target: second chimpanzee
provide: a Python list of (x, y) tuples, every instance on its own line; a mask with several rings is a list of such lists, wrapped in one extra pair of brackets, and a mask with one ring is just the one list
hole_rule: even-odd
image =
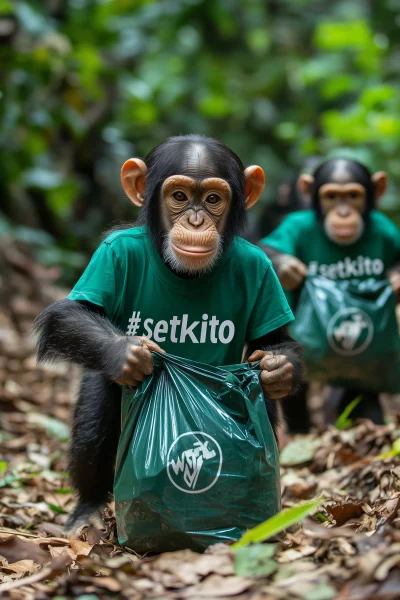
[(66, 524), (70, 533), (77, 533), (81, 526), (91, 523), (101, 527), (101, 509), (113, 487), (114, 464), (120, 431), (121, 407), (121, 386), (134, 386), (153, 371), (152, 350), (163, 350), (182, 357), (214, 365), (234, 364), (242, 360), (261, 361), (261, 382), (274, 432), (277, 424), (277, 399), (293, 394), (301, 381), (302, 365), (297, 345), (289, 336), (285, 326), (294, 318), (269, 260), (261, 250), (238, 237), (245, 220), (245, 213), (259, 198), (264, 186), (264, 173), (258, 165), (245, 168), (236, 154), (217, 140), (196, 135), (170, 138), (151, 151), (145, 160), (131, 158), (122, 167), (121, 176), (123, 189), (134, 205), (141, 208), (139, 225), (112, 232), (99, 247), (81, 278), (67, 298), (53, 304), (38, 317), (36, 324), (39, 335), (38, 356), (40, 360), (62, 359), (75, 362), (86, 369), (74, 415), (69, 458), (69, 469), (73, 484), (79, 496), (78, 505)]
[[(386, 172), (371, 174), (365, 166), (353, 160), (338, 158), (332, 158), (322, 163), (316, 170), (313, 176), (304, 174), (299, 177), (298, 186), (300, 191), (312, 196), (312, 210), (291, 213), (274, 232), (262, 240), (261, 245), (272, 261), (283, 288), (291, 292), (294, 310), (299, 291), (306, 275), (320, 275), (335, 280), (345, 280), (389, 277), (393, 290), (397, 294), (400, 289), (400, 275), (397, 264), (400, 259), (400, 232), (389, 218), (374, 210), (377, 200), (385, 193), (387, 182)], [(377, 423), (384, 422), (378, 394), (365, 390), (346, 389), (341, 391), (335, 390), (337, 410), (338, 414), (357, 396), (362, 395), (362, 401), (351, 414), (355, 417), (369, 417)], [(309, 418), (306, 399), (307, 385), (305, 385), (291, 404), (285, 403), (285, 410), (290, 431), (306, 432), (309, 427)]]

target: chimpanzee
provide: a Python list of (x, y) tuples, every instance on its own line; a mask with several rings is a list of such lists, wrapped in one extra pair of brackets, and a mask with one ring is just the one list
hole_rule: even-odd
[[(375, 210), (376, 201), (384, 194), (387, 184), (386, 172), (371, 173), (365, 166), (356, 161), (343, 158), (332, 158), (322, 163), (316, 170), (314, 176), (303, 174), (298, 178), (298, 187), (301, 193), (312, 194), (312, 210), (291, 213), (277, 229), (261, 241), (261, 246), (271, 259), (283, 288), (292, 292), (292, 306), (294, 310), (302, 284), (307, 274), (324, 276), (334, 280), (366, 279), (371, 276), (379, 280), (389, 276), (394, 293), (398, 294), (400, 290), (400, 273), (397, 263), (400, 259), (400, 231), (387, 217)], [(378, 395), (367, 390), (334, 390), (336, 406), (339, 413), (357, 396), (362, 395), (362, 402), (353, 410), (352, 417), (367, 417), (378, 423), (383, 423), (383, 414)], [(284, 400), (284, 407), (290, 430), (294, 432), (307, 432), (310, 424), (306, 401), (307, 385), (304, 384), (294, 400), (289, 404)]]
[(153, 371), (152, 351), (166, 351), (179, 356), (215, 365), (261, 360), (261, 381), (273, 429), (276, 434), (278, 410), (276, 400), (294, 393), (302, 380), (302, 362), (298, 346), (289, 336), (286, 325), (294, 318), (270, 262), (262, 251), (238, 236), (245, 223), (245, 211), (258, 201), (264, 186), (264, 173), (258, 165), (245, 168), (237, 155), (219, 141), (195, 134), (169, 138), (151, 151), (145, 160), (131, 159), (122, 165), (121, 178), (124, 191), (134, 205), (141, 208), (137, 226), (114, 230), (100, 245), (83, 275), (67, 298), (51, 305), (36, 319), (36, 328), (39, 333), (38, 360), (61, 359), (77, 363), (85, 369), (72, 424), (72, 438), (69, 451), (69, 472), (79, 497), (77, 506), (67, 522), (67, 533), (76, 534), (82, 526), (91, 523), (101, 528), (101, 509), (112, 489), (115, 458), (120, 431), (122, 386), (135, 386)]

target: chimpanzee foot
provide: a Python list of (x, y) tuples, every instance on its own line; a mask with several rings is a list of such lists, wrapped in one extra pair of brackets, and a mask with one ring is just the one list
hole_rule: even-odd
[(102, 513), (105, 507), (105, 504), (101, 504), (95, 505), (91, 504), (79, 503), (68, 518), (64, 528), (64, 536), (71, 538), (79, 538), (86, 529), (93, 527), (100, 532), (106, 532), (107, 530), (106, 526), (102, 518)]

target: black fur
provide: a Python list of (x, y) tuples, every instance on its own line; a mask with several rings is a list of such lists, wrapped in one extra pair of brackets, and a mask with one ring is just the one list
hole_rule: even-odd
[(86, 373), (83, 377), (73, 417), (71, 439), (68, 456), (68, 467), (73, 487), (79, 492), (79, 504), (96, 505), (106, 502), (113, 486), (114, 467), (121, 424), (121, 404), (122, 388), (98, 373)]
[(39, 362), (69, 361), (102, 374), (111, 381), (118, 378), (121, 374), (126, 355), (127, 345), (133, 343), (132, 337), (127, 337), (118, 329), (93, 305), (88, 306), (87, 304), (64, 299), (53, 303), (42, 312), (36, 319), (34, 323), (34, 328), (38, 334), (37, 357)]
[(309, 385), (304, 382), (298, 388), (294, 395), (283, 399), (282, 404), (283, 413), (288, 431), (293, 434), (304, 434), (309, 432), (311, 424), (310, 413), (308, 409), (307, 397), (308, 395)]

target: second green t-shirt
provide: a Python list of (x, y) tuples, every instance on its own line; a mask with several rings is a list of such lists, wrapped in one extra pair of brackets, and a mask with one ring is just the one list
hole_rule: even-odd
[(391, 220), (383, 214), (376, 211), (370, 211), (370, 222), (359, 240), (349, 246), (339, 245), (330, 240), (319, 225), (314, 211), (306, 210), (293, 213), (286, 217), (276, 230), (260, 242), (281, 252), (293, 255), (307, 265), (309, 275), (319, 275), (335, 280), (366, 279), (372, 277), (376, 279), (385, 279), (387, 269), (400, 259), (400, 232)]
[(236, 237), (215, 268), (209, 273), (193, 279), (183, 279), (171, 272), (162, 261), (149, 236), (145, 226), (114, 232), (99, 246), (86, 270), (69, 295), (69, 299), (90, 302), (103, 308), (108, 319), (127, 335), (145, 336), (153, 340), (169, 353), (208, 364), (219, 366), (240, 363), (245, 343), (258, 338), (292, 321), (293, 316), (270, 261), (260, 249), (240, 238)]

